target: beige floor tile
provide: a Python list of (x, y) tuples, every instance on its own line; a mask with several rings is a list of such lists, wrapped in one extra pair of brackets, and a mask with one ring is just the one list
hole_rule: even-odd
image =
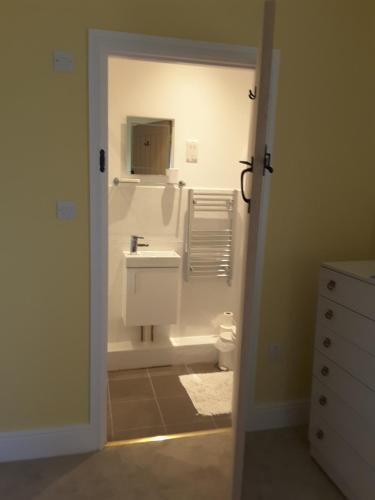
[(134, 428), (147, 427), (154, 427), (163, 425), (160, 415), (158, 407), (155, 400), (139, 400), (137, 401), (124, 401), (112, 403), (112, 408), (113, 430), (114, 434), (121, 430), (126, 430)]
[(224, 428), (231, 427), (232, 425), (232, 421), (231, 416), (227, 415), (222, 415), (224, 416), (218, 415), (214, 415), (213, 418), (214, 423), (217, 428)]
[(142, 378), (148, 378), (148, 372), (146, 368), (142, 369), (121, 370), (113, 371), (109, 371), (108, 374), (108, 379), (111, 380), (123, 379)]
[(159, 375), (152, 377), (152, 382), (157, 398), (162, 398), (183, 397), (187, 398), (189, 397), (185, 389), (181, 383), (177, 374), (170, 375)]
[(198, 414), (195, 408), (191, 402), (189, 398), (178, 397), (180, 398), (167, 398), (157, 399), (166, 425), (175, 425), (185, 423), (195, 423), (204, 422), (206, 419), (211, 421), (211, 417), (202, 416)]
[(169, 366), (154, 367), (148, 368), (148, 371), (151, 377), (163, 376), (170, 375), (179, 375), (186, 374), (187, 370), (185, 365), (167, 365)]
[(194, 432), (207, 430), (211, 430), (216, 428), (214, 423), (212, 419), (208, 418), (207, 420), (201, 421), (197, 423), (187, 423), (171, 425), (167, 425), (167, 430), (168, 434), (174, 434), (190, 432)]
[(131, 439), (138, 439), (148, 437), (152, 437), (156, 436), (165, 435), (166, 433), (164, 426), (158, 426), (156, 427), (138, 428), (126, 430), (118, 431), (113, 435), (112, 441), (124, 440)]
[(140, 378), (114, 379), (109, 381), (109, 385), (110, 397), (112, 403), (123, 400), (153, 399), (154, 395), (149, 377), (145, 378), (142, 377)]

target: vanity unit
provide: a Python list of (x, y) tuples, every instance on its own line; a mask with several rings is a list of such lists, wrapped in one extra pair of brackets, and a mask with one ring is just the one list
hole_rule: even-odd
[(314, 458), (350, 500), (373, 500), (375, 496), (375, 261), (330, 262), (321, 266), (316, 332), (310, 427), (309, 431), (311, 454)]
[[(173, 324), (177, 322), (180, 270), (181, 257), (174, 251), (137, 251), (136, 253), (124, 252), (124, 266), (122, 296), (122, 318), (125, 326), (148, 326)], [(143, 329), (141, 339), (143, 341)]]

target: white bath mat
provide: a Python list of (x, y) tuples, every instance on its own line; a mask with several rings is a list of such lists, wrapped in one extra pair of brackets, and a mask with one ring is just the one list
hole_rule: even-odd
[(181, 382), (188, 394), (198, 413), (202, 415), (217, 415), (231, 413), (232, 409), (233, 371), (223, 372), (199, 374), (191, 374), (178, 376)]

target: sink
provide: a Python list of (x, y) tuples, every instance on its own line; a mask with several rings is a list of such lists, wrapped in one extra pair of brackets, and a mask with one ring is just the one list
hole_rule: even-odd
[(181, 258), (179, 254), (172, 250), (148, 250), (142, 251), (140, 250), (136, 253), (131, 253), (128, 251), (123, 252), (125, 260), (125, 264), (127, 268), (178, 268), (180, 265)]

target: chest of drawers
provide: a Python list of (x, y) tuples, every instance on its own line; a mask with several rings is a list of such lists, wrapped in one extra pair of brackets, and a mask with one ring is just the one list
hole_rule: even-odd
[(348, 262), (327, 263), (321, 267), (320, 276), (316, 331), (311, 410), (309, 434), (311, 455), (327, 473), (350, 500), (373, 500), (375, 496), (375, 261), (354, 261)]

